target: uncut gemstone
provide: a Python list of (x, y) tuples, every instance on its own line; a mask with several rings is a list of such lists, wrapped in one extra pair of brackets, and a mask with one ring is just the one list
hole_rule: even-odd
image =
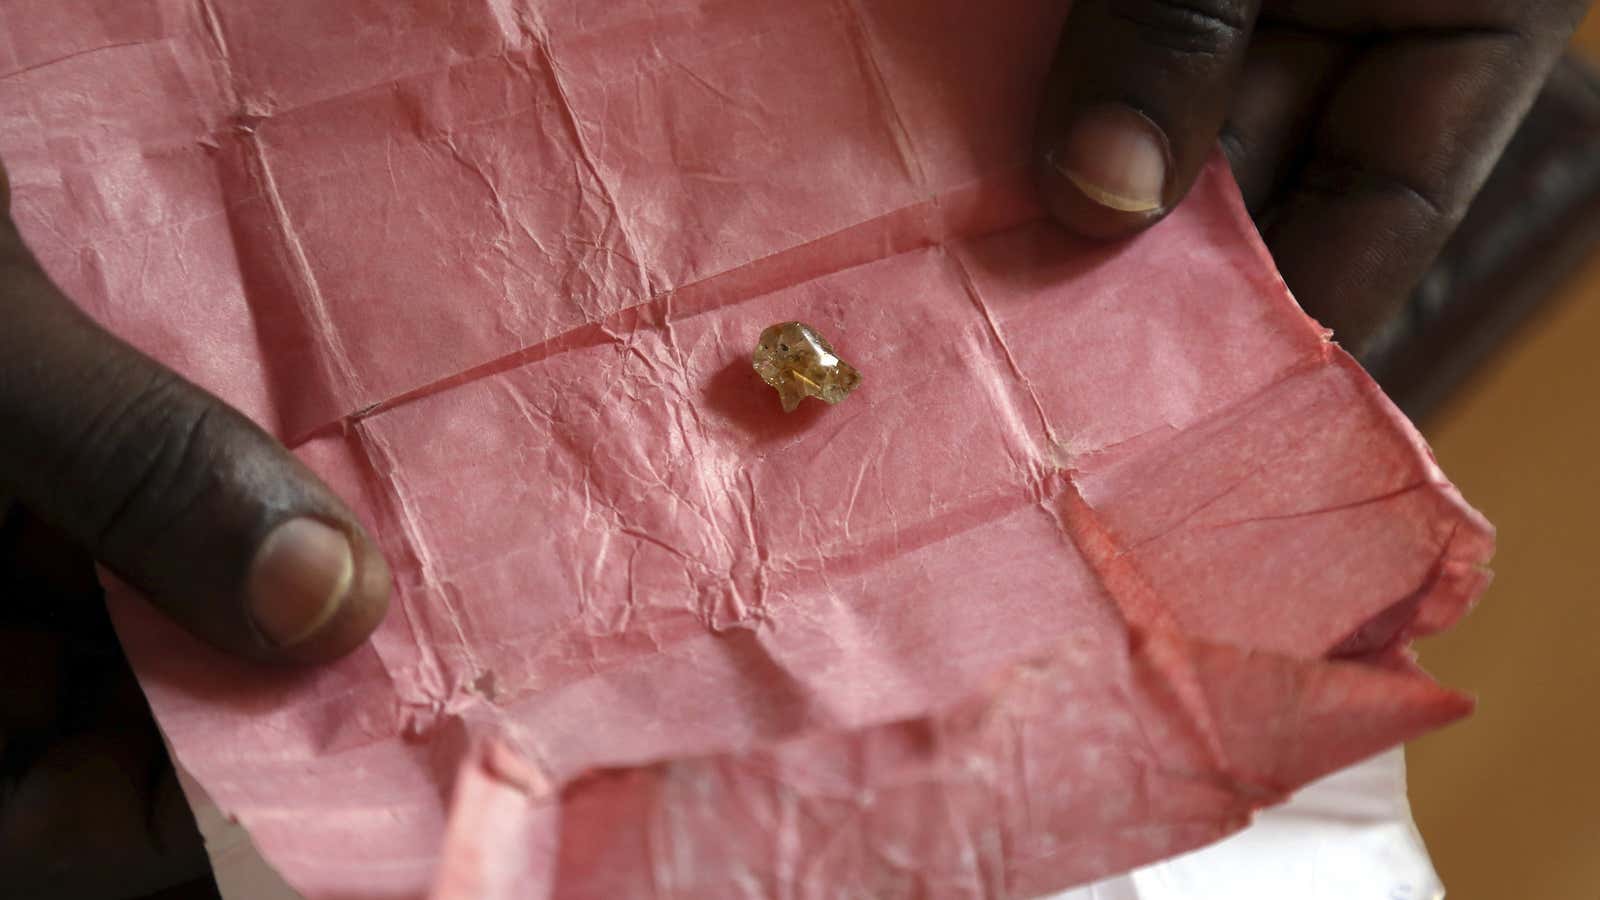
[(806, 396), (816, 397), (830, 404), (837, 404), (860, 384), (861, 376), (857, 370), (837, 356), (829, 342), (810, 326), (799, 322), (787, 322), (770, 326), (762, 332), (753, 356), (754, 368), (763, 380), (778, 391), (785, 412), (792, 412)]

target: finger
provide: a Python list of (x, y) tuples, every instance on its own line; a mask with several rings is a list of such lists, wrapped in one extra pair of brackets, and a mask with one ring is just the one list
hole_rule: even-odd
[(70, 536), (191, 631), (228, 651), (264, 660), (322, 660), (347, 652), (365, 638), (386, 611), (390, 577), (381, 555), (342, 502), (274, 440), (242, 415), (102, 330), (61, 296), (26, 249), (11, 222), (0, 219), (0, 303), (7, 319), (0, 340), (0, 493), (13, 493), (26, 508)]
[(1345, 346), (1358, 354), (1409, 293), (1448, 238), (1527, 109), (1565, 40), (1542, 29), (1485, 28), (1401, 33), (1376, 42), (1349, 66), (1311, 138), (1309, 155), (1284, 192), (1263, 231), (1282, 274), (1306, 309), (1329, 327)]
[(1280, 27), (1258, 20), (1237, 88), (1219, 139), (1251, 215), (1260, 220), (1293, 168), (1298, 153), (1312, 133), (1319, 114), (1352, 52), (1348, 43), (1331, 36)]
[(85, 725), (48, 742), (20, 772), (6, 773), (13, 783), (0, 796), (0, 870), (6, 873), (5, 895), (23, 897), (83, 897), (140, 896), (192, 878), (206, 869), (206, 856), (194, 819), (184, 801), (159, 736), (130, 673), (124, 668), (103, 692), (96, 715)]
[(1090, 237), (1114, 237), (1147, 227), (1183, 198), (1212, 151), (1240, 71), (1259, 0), (1084, 0), (1073, 4), (1047, 85), (1036, 138), (1042, 192), (1050, 212), (1066, 226)]
[(1422, 0), (1397, 3), (1392, 0), (1264, 0), (1262, 15), (1277, 21), (1294, 22), (1298, 27), (1351, 36), (1391, 35), (1407, 33), (1440, 35), (1450, 32), (1529, 32), (1550, 29), (1568, 36), (1589, 7), (1589, 0)]

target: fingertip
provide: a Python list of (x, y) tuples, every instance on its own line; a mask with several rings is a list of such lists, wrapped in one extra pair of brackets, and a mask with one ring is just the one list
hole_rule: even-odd
[(387, 612), (392, 577), (386, 562), (371, 540), (355, 526), (331, 523), (312, 517), (298, 517), (279, 524), (260, 543), (246, 581), (246, 608), (270, 658), (296, 662), (319, 662), (345, 655), (367, 639)]
[[(381, 554), (336, 495), (277, 441), (244, 415), (100, 328), (66, 300), (20, 243), (12, 280), (0, 292), (0, 304), (13, 314), (0, 335), (0, 403), (21, 440), (0, 440), (0, 473), (30, 511), (94, 556), (178, 623), (225, 652), (265, 662), (319, 662), (348, 653), (373, 633), (388, 606), (389, 572)], [(44, 389), (32, 389), (35, 378), (8, 378), (12, 371), (44, 374)]]
[(342, 655), (367, 640), (382, 622), (387, 614), (392, 591), (392, 574), (385, 558), (372, 540), (363, 534), (358, 534), (354, 542), (357, 563), (356, 576), (352, 592), (339, 617), (329, 623), (329, 649), (335, 655)]
[(1057, 221), (1083, 236), (1100, 239), (1128, 236), (1158, 221), (1167, 209), (1173, 159), (1169, 144), (1161, 129), (1140, 113), (1122, 104), (1102, 104), (1080, 111), (1069, 121), (1059, 137), (1043, 146), (1040, 156), (1040, 180), (1047, 209)]
[(1079, 111), (1068, 124), (1064, 136), (1046, 155), (1052, 167), (1091, 201), (1110, 210), (1147, 215), (1159, 211), (1164, 205), (1171, 155), (1166, 137), (1151, 120), (1126, 105), (1110, 103), (1098, 105)]

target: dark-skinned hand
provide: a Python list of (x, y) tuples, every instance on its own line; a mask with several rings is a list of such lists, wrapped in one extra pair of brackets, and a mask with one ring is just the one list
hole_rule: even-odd
[(96, 561), (142, 591), (172, 619), (220, 649), (265, 664), (328, 661), (363, 642), (385, 613), (390, 585), (385, 561), (345, 505), (278, 443), (239, 413), (104, 331), (61, 295), (26, 248), (9, 216), (9, 191), (0, 172), (0, 354), (0, 897), (101, 898), (140, 896), (205, 871), (205, 858), (153, 722), (110, 629), (91, 566)]
[(1055, 218), (1082, 234), (1101, 237), (1128, 235), (1156, 221), (1184, 197), (1219, 139), (1254, 217), (1286, 282), (1307, 311), (1333, 330), (1336, 339), (1357, 354), (1413, 289), (1457, 225), (1562, 51), (1588, 3), (1568, 0), (1082, 0), (1072, 6), (1037, 129), (1042, 188)]
[[(328, 660), (360, 643), (382, 617), (388, 596), (388, 569), (346, 507), (277, 443), (240, 414), (100, 329), (66, 300), (42, 273), (6, 215), (0, 225), (0, 643), (0, 871), (16, 896), (107, 898), (138, 896), (204, 872), (205, 858), (154, 728), (99, 604), (91, 561), (114, 571), (191, 631), (227, 651), (266, 663)], [(1239, 2), (1232, 0), (1082, 0), (1070, 14), (1037, 129), (1042, 191), (1055, 218), (1084, 235), (1112, 240), (1149, 226), (1181, 201), (1219, 139), (1279, 268), (1303, 305), (1356, 351), (1407, 295), (1452, 231), (1534, 97), (1586, 4), (1570, 0), (1521, 3), (1478, 0)]]

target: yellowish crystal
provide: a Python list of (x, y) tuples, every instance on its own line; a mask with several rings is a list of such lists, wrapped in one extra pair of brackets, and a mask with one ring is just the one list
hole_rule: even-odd
[(753, 356), (754, 368), (763, 380), (778, 391), (785, 412), (792, 412), (806, 396), (816, 397), (830, 404), (837, 404), (861, 383), (860, 372), (834, 354), (832, 346), (813, 328), (799, 321), (771, 325), (762, 332)]

